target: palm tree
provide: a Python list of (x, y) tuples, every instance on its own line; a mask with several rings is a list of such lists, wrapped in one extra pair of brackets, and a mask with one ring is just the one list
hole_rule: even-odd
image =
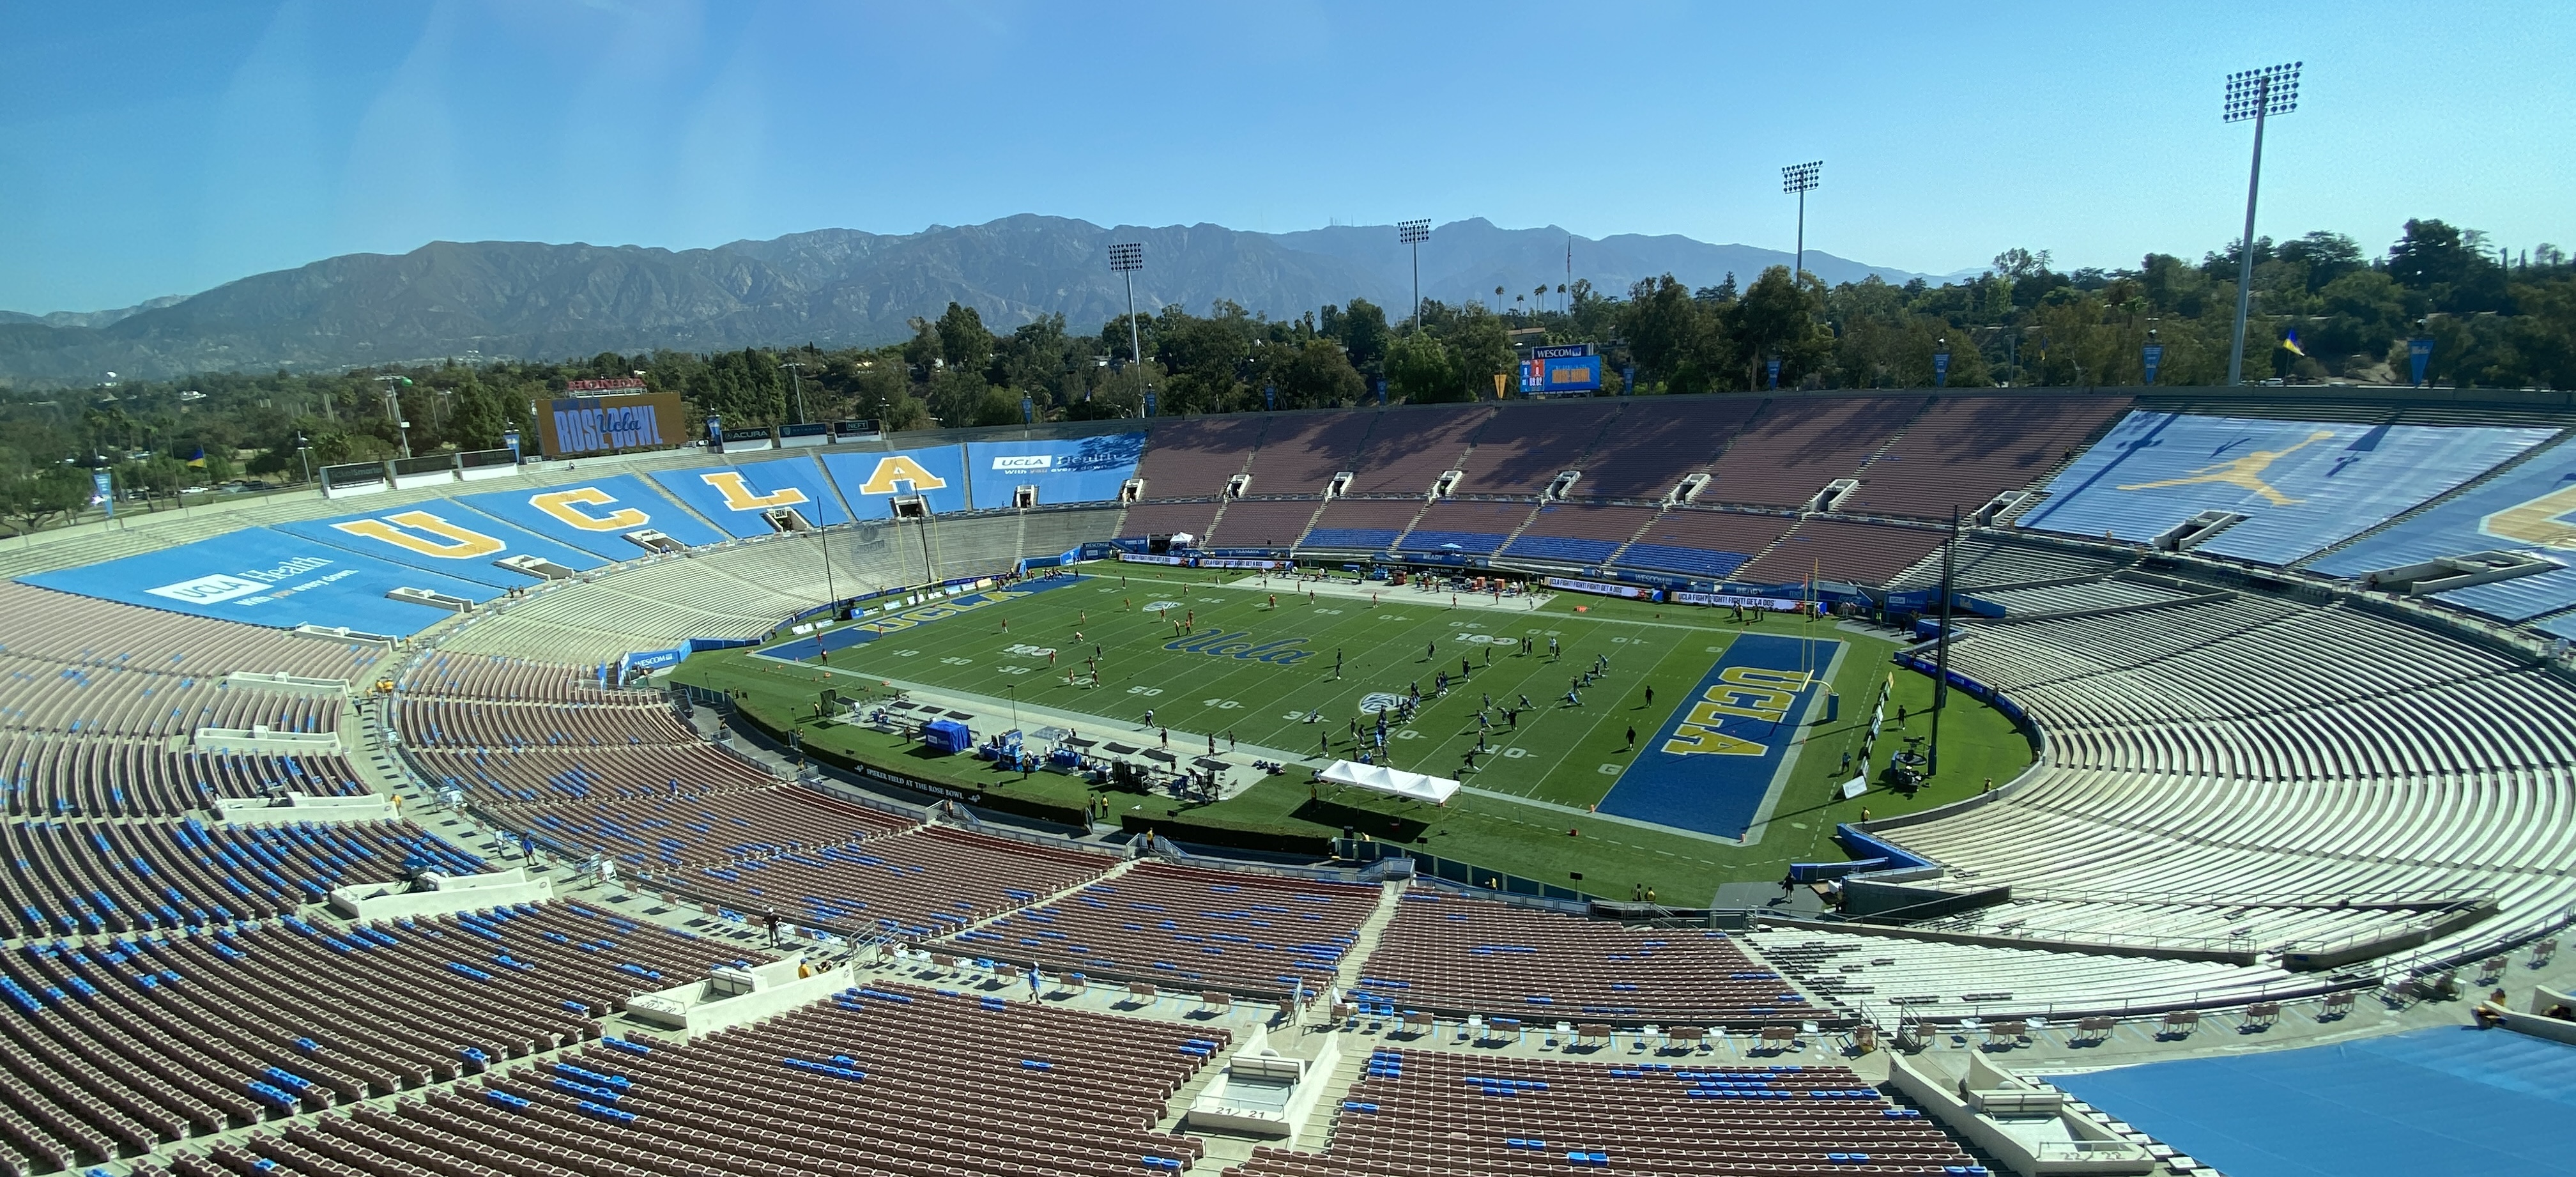
[(1505, 292), (1505, 287), (1499, 284), (1493, 290), (1496, 300), (1495, 309), (1499, 311), (1499, 301), (1501, 297)]

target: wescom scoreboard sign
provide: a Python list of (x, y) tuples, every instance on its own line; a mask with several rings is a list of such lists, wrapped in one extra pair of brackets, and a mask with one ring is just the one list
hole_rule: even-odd
[(1521, 364), (1521, 382), (1524, 395), (1565, 394), (1596, 391), (1601, 387), (1602, 359), (1591, 344), (1537, 346)]
[(675, 393), (645, 391), (642, 380), (583, 380), (569, 382), (566, 395), (552, 400), (549, 411), (540, 417), (541, 440), (547, 457), (578, 457), (592, 454), (680, 446), (686, 439), (680, 396)]

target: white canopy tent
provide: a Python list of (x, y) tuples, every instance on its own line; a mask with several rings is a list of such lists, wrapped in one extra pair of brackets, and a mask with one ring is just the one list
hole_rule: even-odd
[(1338, 759), (1318, 775), (1323, 780), (1388, 794), (1443, 804), (1462, 787), (1460, 781)]

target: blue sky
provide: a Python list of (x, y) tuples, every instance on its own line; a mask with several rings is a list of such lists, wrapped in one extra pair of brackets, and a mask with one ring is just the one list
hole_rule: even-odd
[(2576, 242), (2576, 20), (2555, 0), (2539, 4), (1782, 4), (850, 3), (627, 0), (71, 4), (0, 0), (0, 308), (40, 312), (120, 306), (351, 251), (404, 252), (432, 239), (518, 239), (695, 247), (827, 226), (900, 233), (1033, 211), (1113, 224), (1213, 223), (1271, 231), (1422, 216), (1605, 233), (1670, 233), (1787, 248), (1795, 226), (1777, 167), (1822, 157), (1825, 185), (1809, 202), (1808, 245), (1874, 264), (1941, 273), (1976, 266), (2008, 245), (2051, 250), (2062, 265), (2131, 265), (2148, 249), (2195, 253), (2232, 239), (2241, 218), (2249, 130), (2218, 121), (2222, 74), (2282, 59), (2307, 62), (2303, 110), (2274, 125), (2260, 232), (2337, 228), (2381, 249), (2409, 216), (2442, 216), (2516, 248)]

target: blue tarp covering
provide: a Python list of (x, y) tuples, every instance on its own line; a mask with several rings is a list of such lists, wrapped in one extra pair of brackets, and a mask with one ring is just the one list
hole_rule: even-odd
[(673, 496), (736, 537), (766, 536), (774, 532), (762, 513), (775, 508), (793, 508), (811, 523), (825, 527), (849, 522), (851, 517), (823, 473), (808, 454), (772, 460), (654, 472), (651, 477)]
[(370, 556), (504, 588), (526, 586), (536, 578), (494, 564), (504, 556), (533, 555), (582, 572), (601, 567), (603, 559), (508, 524), (449, 500), (430, 500), (400, 508), (335, 518), (274, 524), (275, 529)]
[(2018, 526), (2070, 534), (2142, 542), (2206, 510), (2226, 510), (2248, 517), (2196, 550), (2266, 564), (2285, 564), (2360, 532), (2454, 487), (2552, 436), (2555, 430), (2532, 428), (2457, 428), (2272, 420), (2137, 411), (2131, 413), (2050, 483), (2047, 500), (2020, 519)]
[(1092, 501), (1114, 501), (1126, 480), (1134, 477), (1147, 435), (1137, 432), (1055, 441), (974, 442), (965, 446), (967, 467), (972, 471), (972, 503), (980, 510), (1012, 507), (1017, 486), (1038, 486), (1038, 502), (1047, 505)]
[(926, 745), (952, 753), (960, 753), (970, 750), (973, 745), (972, 733), (964, 723), (953, 720), (942, 719), (925, 723), (922, 738)]
[(921, 495), (935, 514), (968, 510), (968, 475), (962, 446), (951, 445), (926, 449), (892, 451), (824, 452), (818, 456), (849, 507), (862, 519), (891, 518), (891, 499), (901, 495)]
[[(1748, 634), (1737, 637), (1697, 685), (1638, 751), (1597, 806), (1600, 812), (1737, 839), (1747, 833), (1772, 787), (1785, 754), (1798, 736), (1798, 719), (1841, 643)], [(1590, 706), (1615, 706), (1616, 690), (1603, 692)], [(1798, 676), (1802, 668), (1812, 674), (1801, 686)]]
[[(2332, 575), (2351, 576), (2482, 550), (2522, 550), (2576, 566), (2576, 442), (2567, 442), (2538, 453), (2506, 473), (2381, 534), (2318, 561), (2313, 568)], [(2576, 568), (2441, 593), (2439, 600), (2516, 622), (2576, 604)]]
[(24, 583), (118, 602), (224, 620), (286, 628), (304, 624), (339, 626), (373, 634), (411, 635), (453, 614), (435, 607), (395, 601), (384, 595), (396, 587), (419, 588), (481, 602), (501, 594), (493, 587), (367, 557), (265, 527), (253, 527), (183, 546), (80, 567), (37, 573), (21, 578)]
[(2305, 1049), (2149, 1064), (2054, 1078), (2059, 1086), (2231, 1177), (2425, 1177), (2437, 1174), (2576, 1174), (2576, 1151), (2567, 1147), (2566, 1126), (2576, 1115), (2576, 1047), (2513, 1033), (2444, 1027)]
[(661, 531), (684, 545), (699, 546), (721, 542), (728, 537), (694, 518), (640, 478), (624, 474), (539, 489), (522, 488), (462, 496), (459, 501), (492, 516), (558, 542), (614, 560), (633, 559), (643, 551), (621, 537), (628, 532), (645, 529)]

